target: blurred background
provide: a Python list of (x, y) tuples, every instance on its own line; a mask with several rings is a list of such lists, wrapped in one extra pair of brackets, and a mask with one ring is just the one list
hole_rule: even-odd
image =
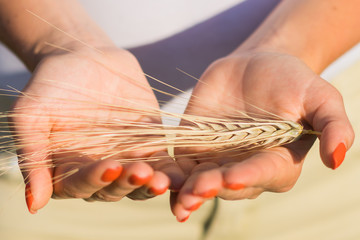
[[(282, 194), (265, 193), (257, 199), (231, 202), (220, 201), (219, 210), (207, 239), (242, 239), (246, 240), (265, 239), (269, 240), (322, 239), (360, 239), (360, 231), (358, 224), (360, 217), (360, 192), (358, 188), (360, 181), (360, 145), (357, 139), (349, 152), (344, 163), (336, 172), (323, 167), (319, 156), (317, 143), (312, 149), (305, 163), (302, 175), (294, 188), (290, 192)], [(0, 240), (33, 239), (147, 239), (200, 239), (203, 225), (211, 207), (211, 202), (206, 204), (185, 223), (181, 224), (177, 222), (170, 212), (168, 201), (168, 194), (145, 202), (135, 202), (125, 199), (116, 203), (88, 203), (81, 200), (51, 200), (49, 205), (35, 215), (30, 215), (27, 211), (24, 196), (24, 186), (14, 158), (12, 170), (0, 175)], [(95, 20), (114, 41), (120, 47), (133, 47), (166, 38), (242, 2), (233, 0), (224, 1), (212, 0), (183, 1), (165, 0), (150, 1), (142, 0), (135, 1), (113, 0), (100, 1), (94, 0), (81, 0), (84, 6)], [(360, 47), (359, 44), (324, 71), (322, 76), (333, 83), (343, 95), (347, 111), (356, 133), (360, 134)], [(24, 67), (4, 46), (0, 46), (0, 89), (9, 85), (18, 89), (22, 89), (31, 75)], [(0, 108), (3, 112), (10, 106), (11, 100), (1, 97)], [(177, 104), (172, 100), (166, 108), (170, 109)], [(247, 0), (258, 4), (265, 1), (257, 0)], [(240, 22), (239, 26), (252, 23)]]

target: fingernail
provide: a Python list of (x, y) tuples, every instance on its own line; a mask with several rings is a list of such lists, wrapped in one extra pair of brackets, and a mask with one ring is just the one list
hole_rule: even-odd
[(188, 208), (185, 209), (189, 211), (194, 211), (198, 209), (199, 209), (199, 207), (204, 203), (201, 202), (199, 202), (195, 204)]
[(333, 153), (332, 155), (333, 163), (333, 168), (334, 170), (340, 166), (344, 160), (347, 148), (346, 150), (346, 148), (344, 143), (340, 143), (336, 148)]
[(183, 218), (177, 218), (179, 217), (176, 218), (178, 222), (182, 223), (188, 220), (190, 216), (189, 214), (187, 217)]
[(111, 182), (118, 178), (120, 176), (122, 171), (122, 167), (120, 166), (114, 169), (110, 168), (105, 171), (102, 176), (101, 179), (104, 182)]
[(167, 189), (168, 188), (163, 189), (149, 188), (148, 192), (150, 193), (148, 194), (159, 196), (157, 195), (161, 195), (165, 193)]
[(32, 209), (33, 199), (34, 201), (33, 196), (31, 192), (30, 185), (31, 184), (27, 184), (25, 190), (25, 196), (26, 202), (28, 209), (31, 214), (36, 214), (37, 212), (37, 211)]
[(139, 186), (143, 185), (148, 182), (150, 181), (151, 177), (152, 176), (140, 177), (136, 175), (131, 175), (129, 178), (129, 182), (130, 184)]
[(224, 182), (224, 187), (231, 190), (240, 190), (246, 187), (244, 186), (246, 185), (239, 183), (228, 183)]
[(210, 190), (200, 193), (196, 193), (194, 194), (205, 198), (211, 198), (216, 196), (218, 192), (218, 190), (216, 189), (210, 189)]

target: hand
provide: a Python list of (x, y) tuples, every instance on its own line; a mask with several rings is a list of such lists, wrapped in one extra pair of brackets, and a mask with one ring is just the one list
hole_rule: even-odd
[[(230, 55), (213, 63), (206, 71), (195, 88), (186, 113), (202, 115), (211, 109), (216, 110), (206, 114), (224, 116), (230, 112), (225, 109), (239, 110), (247, 112), (265, 113), (251, 106), (255, 106), (277, 115), (287, 120), (300, 121), (306, 126), (311, 126), (316, 131), (321, 132), (320, 141), (320, 156), (326, 166), (335, 169), (343, 162), (346, 150), (350, 148), (354, 138), (354, 133), (345, 112), (341, 95), (336, 89), (309, 69), (302, 61), (290, 55), (273, 52), (235, 52)], [(289, 145), (258, 151), (247, 157), (219, 157), (215, 160), (198, 162), (184, 159), (179, 163), (189, 176), (179, 193), (173, 194), (172, 199), (172, 210), (179, 221), (183, 221), (206, 200), (217, 196), (224, 199), (231, 200), (250, 198), (255, 198), (264, 191), (279, 192), (287, 191), (293, 187), (300, 174), (304, 158), (315, 140), (315, 136), (304, 136), (299, 140)]]
[[(16, 102), (11, 119), (18, 147), (20, 166), (27, 186), (26, 191), (27, 202), (30, 212), (34, 213), (39, 209), (45, 206), (51, 196), (58, 198), (83, 198), (89, 201), (99, 200), (104, 201), (116, 201), (127, 195), (135, 199), (143, 199), (163, 193), (170, 185), (169, 177), (159, 170), (169, 171), (170, 175), (178, 170), (173, 171), (174, 163), (166, 157), (152, 166), (143, 162), (121, 164), (118, 160), (142, 157), (147, 158), (152, 156), (161, 149), (146, 148), (132, 152), (126, 152), (105, 134), (100, 133), (112, 128), (101, 123), (128, 121), (160, 123), (160, 119), (155, 117), (147, 117), (131, 109), (158, 109), (158, 104), (146, 80), (136, 59), (129, 52), (112, 47), (101, 49), (102, 53), (81, 49), (74, 54), (55, 51), (45, 57), (37, 66), (29, 83), (25, 89), (22, 97)], [(110, 151), (119, 151), (113, 156), (107, 157)], [(114, 131), (124, 128), (115, 126)], [(91, 138), (90, 133), (99, 134)], [(102, 161), (98, 159), (106, 157)]]

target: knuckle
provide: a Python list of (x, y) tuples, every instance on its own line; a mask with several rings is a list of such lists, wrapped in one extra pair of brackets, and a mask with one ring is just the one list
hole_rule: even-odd
[(255, 199), (259, 197), (263, 192), (262, 190), (261, 192), (255, 193), (249, 196), (248, 199)]
[(278, 188), (276, 192), (279, 193), (283, 193), (287, 192), (291, 190), (295, 184), (296, 183), (292, 183), (287, 185), (286, 185), (279, 188)]
[(89, 198), (93, 195), (90, 193), (80, 192), (76, 190), (70, 189), (65, 189), (61, 192), (63, 193), (57, 194), (58, 196), (61, 195), (66, 197), (64, 198), (71, 198), (82, 199)]

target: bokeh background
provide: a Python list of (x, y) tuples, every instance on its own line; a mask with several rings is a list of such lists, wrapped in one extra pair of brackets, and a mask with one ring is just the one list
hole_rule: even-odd
[[(305, 163), (303, 172), (297, 184), (291, 191), (281, 194), (265, 193), (255, 200), (249, 200), (228, 202), (220, 201), (219, 209), (207, 239), (281, 240), (320, 239), (343, 240), (360, 239), (360, 229), (358, 225), (360, 218), (360, 145), (357, 138), (342, 166), (336, 172), (323, 167), (318, 152), (318, 144), (314, 145)], [(51, 200), (48, 206), (35, 215), (31, 215), (27, 212), (24, 196), (24, 184), (14, 161), (14, 169), (0, 176), (0, 240), (25, 239), (29, 240), (56, 239), (80, 240), (85, 239), (149, 239), (200, 239), (204, 222), (212, 206), (211, 202), (206, 204), (185, 223), (179, 224), (169, 211), (168, 194), (145, 202), (136, 202), (126, 199), (116, 203), (90, 203), (80, 200)], [(81, 0), (84, 6), (95, 20), (110, 36), (119, 47), (132, 47), (159, 40), (185, 29), (241, 2), (233, 0), (224, 1), (212, 0), (183, 1), (165, 0), (148, 1), (112, 0), (103, 1), (93, 0)], [(356, 46), (327, 69), (321, 76), (333, 83), (343, 95), (347, 111), (356, 133), (360, 135), (360, 46)], [(18, 89), (22, 89), (30, 75), (19, 61), (1, 45), (0, 48), (0, 88), (10, 85)], [(1, 111), (7, 109), (12, 101), (1, 97), (0, 102)], [(171, 109), (172, 104), (177, 104), (172, 102), (166, 107)]]

